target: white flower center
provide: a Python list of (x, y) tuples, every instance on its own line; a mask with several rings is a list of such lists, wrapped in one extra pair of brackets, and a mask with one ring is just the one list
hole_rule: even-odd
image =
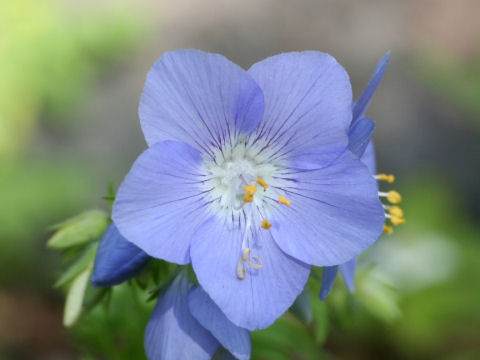
[[(271, 161), (273, 150), (259, 144), (252, 144), (242, 139), (232, 145), (225, 145), (221, 150), (215, 149), (213, 158), (205, 158), (203, 173), (207, 174), (208, 179), (204, 184), (204, 190), (209, 190), (208, 195), (211, 201), (211, 209), (215, 214), (223, 217), (230, 223), (238, 224), (238, 217), (244, 218), (247, 211), (248, 206), (252, 205), (255, 209), (251, 212), (253, 217), (252, 222), (260, 226), (261, 221), (272, 212), (272, 207), (278, 206), (278, 197), (282, 194), (280, 189), (285, 182), (279, 177), (285, 166), (283, 160)], [(258, 189), (252, 197), (252, 201), (245, 202), (245, 187), (251, 185)], [(245, 219), (240, 219), (241, 224)]]
[(244, 279), (247, 273), (246, 266), (252, 271), (257, 271), (263, 266), (261, 259), (257, 256), (250, 253), (256, 247), (257, 231), (268, 231), (273, 225), (267, 219), (274, 211), (275, 207), (286, 205), (290, 206), (290, 202), (284, 195), (282, 189), (287, 183), (282, 174), (285, 170), (285, 162), (279, 159), (279, 152), (260, 141), (254, 142), (248, 139), (241, 139), (230, 144), (226, 144), (220, 149), (213, 150), (213, 156), (204, 158), (202, 173), (206, 174), (207, 178), (203, 185), (211, 209), (214, 214), (224, 219), (226, 226), (242, 232), (242, 240), (237, 267), (237, 275), (238, 279)]

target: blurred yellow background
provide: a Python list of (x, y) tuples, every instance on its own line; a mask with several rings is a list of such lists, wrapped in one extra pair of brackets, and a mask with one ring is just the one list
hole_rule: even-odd
[(66, 331), (61, 324), (63, 295), (52, 286), (61, 266), (59, 255), (45, 248), (48, 226), (93, 206), (109, 210), (102, 198), (111, 180), (117, 186), (145, 145), (137, 116), (138, 101), (148, 69), (164, 51), (190, 47), (222, 54), (245, 68), (270, 55), (286, 51), (319, 50), (332, 54), (349, 71), (356, 98), (362, 92), (377, 62), (387, 50), (392, 50), (391, 63), (367, 114), (377, 122), (375, 140), (379, 171), (397, 175), (396, 189), (402, 192), (407, 223), (390, 237), (384, 237), (362, 258), (355, 295), (349, 295), (340, 280), (320, 310), (328, 313), (324, 338), (313, 338), (311, 329), (292, 318), (281, 319), (270, 329), (253, 334), (255, 359), (480, 359), (480, 43), (479, 0), (375, 0), (359, 2), (340, 0), (247, 0), (241, 1), (187, 0), (165, 1), (141, 0), (118, 1), (0, 0), (0, 359), (143, 359), (143, 332), (148, 312), (136, 312), (135, 302), (128, 293), (107, 316), (99, 312), (87, 316), (76, 328)]

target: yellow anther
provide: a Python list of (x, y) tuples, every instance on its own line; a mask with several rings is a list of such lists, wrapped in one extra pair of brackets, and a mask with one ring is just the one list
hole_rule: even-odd
[(245, 194), (243, 201), (248, 203), (249, 202), (253, 202), (253, 195), (251, 195)]
[(396, 226), (399, 225), (403, 224), (407, 221), (403, 218), (397, 217), (396, 216), (392, 216), (390, 219), (391, 223)]
[(290, 206), (291, 204), (290, 200), (289, 200), (285, 197), (281, 195), (280, 195), (278, 199), (278, 202), (281, 204), (285, 205)]
[(402, 218), (404, 217), (404, 213), (402, 209), (400, 207), (396, 206), (393, 206), (389, 208), (388, 211), (391, 215), (396, 217), (398, 218)]
[(397, 191), (391, 190), (390, 192), (389, 190), (386, 197), (389, 202), (393, 204), (397, 204), (401, 202), (402, 201), (402, 197), (401, 196)]
[(393, 183), (395, 180), (395, 176), (392, 174), (379, 174), (375, 176), (375, 179), (382, 181), (385, 181), (389, 183)]
[(259, 177), (260, 178), (257, 178), (256, 182), (263, 187), (264, 191), (266, 191), (268, 187), (268, 185), (263, 179)]
[(253, 197), (257, 190), (256, 186), (252, 184), (251, 184), (244, 187), (245, 196), (244, 197), (244, 202), (251, 202), (253, 201)]
[(264, 219), (261, 224), (261, 227), (265, 229), (267, 229), (271, 228), (272, 224), (266, 219)]
[(251, 184), (246, 186), (245, 185), (244, 190), (245, 194), (252, 195), (252, 196), (256, 193), (257, 189), (255, 185)]
[(388, 235), (392, 234), (394, 230), (393, 229), (392, 227), (384, 224), (383, 228), (383, 232)]

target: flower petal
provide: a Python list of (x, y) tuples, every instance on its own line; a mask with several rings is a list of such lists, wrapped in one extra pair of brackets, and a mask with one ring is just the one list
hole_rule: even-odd
[(349, 143), (348, 147), (351, 152), (355, 155), (360, 158), (364, 153), (367, 147), (371, 140), (373, 133), (375, 129), (375, 122), (368, 118), (362, 118), (352, 125), (348, 133)]
[(323, 268), (322, 282), (321, 286), (320, 295), (320, 300), (324, 301), (330, 292), (332, 288), (338, 272), (338, 265), (334, 265), (336, 266), (328, 266)]
[(189, 308), (192, 315), (203, 327), (210, 331), (215, 338), (219, 341), (222, 346), (235, 356), (239, 360), (250, 359), (251, 349), (250, 333), (245, 329), (236, 326), (226, 317), (217, 305), (213, 302), (205, 291), (201, 287), (196, 287), (190, 291), (188, 298)]
[(382, 58), (377, 65), (366, 87), (361, 95), (357, 101), (353, 105), (353, 112), (352, 125), (364, 116), (370, 102), (370, 101), (374, 94), (383, 77), (388, 65), (390, 57), (390, 52), (387, 52)]
[(193, 268), (202, 287), (225, 314), (234, 324), (252, 331), (269, 326), (291, 306), (298, 294), (302, 291), (310, 273), (310, 267), (284, 254), (273, 241), (270, 230), (260, 229), (256, 233), (256, 237), (249, 240), (253, 255), (259, 256), (263, 263), (263, 267), (257, 271), (245, 264), (247, 274), (242, 281), (237, 276), (237, 268), (242, 251), (242, 235), (241, 231), (230, 229), (220, 218), (214, 217), (199, 227), (192, 240), (191, 253)]
[(150, 360), (165, 359), (211, 359), (219, 345), (218, 341), (213, 337), (211, 333), (200, 325), (191, 314), (188, 307), (188, 295), (191, 285), (185, 272), (181, 272), (176, 278), (165, 293), (161, 295), (152, 313), (146, 328), (144, 343), (147, 355)]
[(320, 266), (329, 266), (341, 264), (353, 258), (374, 243), (383, 230), (384, 212), (378, 196), (377, 185), (367, 168), (350, 151), (346, 152), (332, 164), (326, 168), (310, 171), (297, 172), (284, 179), (292, 184), (281, 188), (291, 203), (291, 207), (278, 204), (276, 213), (272, 215), (271, 228), (275, 241), (284, 252), (308, 264)]
[(343, 264), (329, 267), (324, 267), (323, 271), (322, 284), (320, 294), (320, 298), (323, 302), (330, 292), (333, 286), (335, 280), (337, 276), (339, 269), (346, 284), (350, 291), (354, 293), (354, 281), (356, 265), (357, 261), (357, 256), (351, 260)]
[(261, 87), (265, 97), (265, 111), (263, 120), (258, 129), (252, 136), (261, 139), (268, 144), (273, 144), (280, 150), (273, 155), (287, 157), (292, 161), (292, 166), (304, 168), (317, 168), (328, 164), (341, 155), (347, 146), (347, 131), (350, 125), (352, 116), (352, 91), (348, 75), (342, 66), (338, 64), (334, 58), (325, 53), (310, 51), (304, 52), (286, 53), (270, 57), (253, 65), (248, 71)]
[(347, 262), (343, 264), (339, 265), (339, 268), (343, 278), (347, 286), (351, 292), (354, 292), (355, 287), (354, 284), (355, 273), (357, 261), (357, 257), (354, 257), (354, 258)]
[(148, 261), (149, 257), (146, 253), (136, 246), (122, 237), (114, 223), (111, 223), (102, 237), (97, 251), (93, 273), (91, 280), (94, 286), (102, 287), (103, 286), (111, 286), (119, 284), (135, 276), (141, 271)]
[(199, 166), (202, 162), (202, 158), (199, 152), (187, 144), (171, 141), (165, 141), (149, 148), (137, 159), (118, 191), (113, 209), (113, 218), (121, 234), (151, 256), (180, 264), (190, 263), (189, 248), (190, 240), (195, 228), (209, 217), (205, 197), (206, 190), (201, 190), (200, 186), (205, 176), (199, 173)]
[(165, 53), (154, 65), (148, 75), (140, 101), (139, 114), (143, 131), (149, 146), (161, 141), (170, 140), (182, 141), (206, 153), (211, 145), (217, 146), (231, 140), (235, 134), (252, 132), (261, 120), (263, 113), (263, 94), (256, 82), (244, 70), (221, 55), (211, 54), (196, 50), (188, 49)]
[(365, 150), (361, 158), (362, 163), (364, 163), (368, 168), (371, 174), (376, 174), (377, 172), (376, 159), (375, 153), (374, 146), (372, 141), (370, 141)]

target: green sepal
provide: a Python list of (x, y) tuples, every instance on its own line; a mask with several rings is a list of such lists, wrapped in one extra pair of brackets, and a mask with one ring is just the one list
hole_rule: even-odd
[(77, 276), (81, 272), (86, 269), (89, 265), (93, 264), (98, 247), (98, 243), (93, 243), (85, 249), (78, 259), (77, 259), (73, 263), (59, 278), (54, 285), (55, 287), (59, 287), (67, 283)]
[(69, 327), (73, 326), (77, 321), (81, 314), (83, 305), (83, 301), (87, 287), (89, 283), (91, 274), (93, 269), (93, 264), (91, 264), (74, 278), (68, 290), (64, 309), (63, 322), (64, 326)]
[(83, 213), (75, 217), (53, 226), (52, 229), (58, 229), (47, 242), (48, 247), (59, 250), (63, 250), (75, 246), (88, 243), (98, 239), (102, 236), (110, 222), (109, 218), (104, 211), (97, 210), (92, 210)]

